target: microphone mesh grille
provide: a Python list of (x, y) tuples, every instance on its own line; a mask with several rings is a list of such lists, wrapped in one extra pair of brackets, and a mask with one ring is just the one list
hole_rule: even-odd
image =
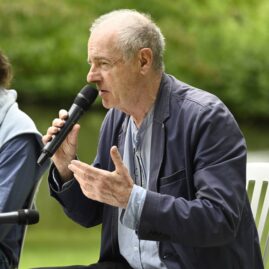
[(85, 85), (87, 86), (84, 86), (75, 99), (74, 103), (80, 107), (85, 111), (86, 111), (95, 100), (97, 98), (98, 92), (96, 89), (89, 85)]

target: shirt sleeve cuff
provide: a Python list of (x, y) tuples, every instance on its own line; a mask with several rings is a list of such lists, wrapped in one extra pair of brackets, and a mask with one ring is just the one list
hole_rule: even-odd
[(60, 192), (63, 191), (67, 189), (73, 184), (74, 180), (73, 178), (72, 180), (62, 183), (62, 182), (58, 173), (57, 169), (54, 167), (52, 170), (52, 180), (51, 185), (52, 189), (56, 192)]
[(121, 212), (120, 219), (121, 223), (125, 226), (131, 229), (135, 230), (138, 226), (140, 219), (145, 200), (147, 191), (143, 188), (141, 186), (135, 185), (134, 184), (127, 206), (127, 208)]

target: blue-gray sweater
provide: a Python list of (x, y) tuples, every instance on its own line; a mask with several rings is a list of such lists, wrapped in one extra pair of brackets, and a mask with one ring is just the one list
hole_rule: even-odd
[[(26, 207), (27, 199), (44, 170), (45, 166), (41, 168), (37, 165), (36, 161), (40, 153), (42, 147), (41, 136), (32, 120), (23, 112), (18, 107), (16, 102), (17, 94), (14, 90), (6, 90), (1, 88), (0, 91), (0, 212), (6, 212), (15, 211)], [(23, 228), (23, 226), (11, 224), (0, 224), (0, 248), (14, 265), (18, 264)]]

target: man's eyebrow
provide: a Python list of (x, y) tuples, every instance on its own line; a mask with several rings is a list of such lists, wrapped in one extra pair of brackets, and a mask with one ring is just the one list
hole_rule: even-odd
[(111, 59), (107, 57), (103, 56), (95, 56), (95, 58), (94, 56), (92, 60), (89, 58), (87, 60), (88, 63), (91, 63), (92, 61), (93, 59), (93, 61), (97, 61), (104, 60), (111, 61)]

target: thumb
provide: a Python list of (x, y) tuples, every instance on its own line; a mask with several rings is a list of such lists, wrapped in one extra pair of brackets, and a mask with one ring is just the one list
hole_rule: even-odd
[(78, 136), (80, 128), (80, 125), (79, 124), (75, 124), (72, 129), (70, 133), (68, 135), (68, 143), (72, 145), (72, 146), (76, 146), (78, 141)]
[(123, 169), (124, 165), (120, 154), (117, 147), (116, 146), (112, 146), (110, 150), (110, 154), (113, 162), (115, 166), (115, 169), (117, 173), (121, 173), (119, 172)]

